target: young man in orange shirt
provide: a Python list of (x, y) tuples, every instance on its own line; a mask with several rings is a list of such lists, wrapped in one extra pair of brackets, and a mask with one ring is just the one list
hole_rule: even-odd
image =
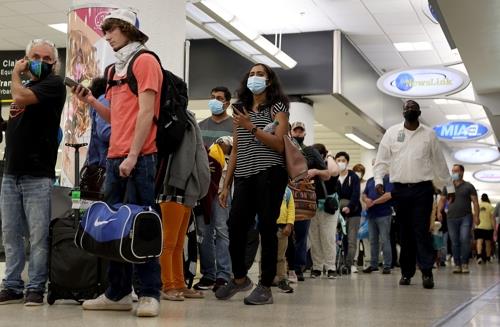
[[(153, 119), (158, 116), (159, 112), (162, 81), (162, 71), (160, 65), (153, 55), (145, 53), (138, 56), (133, 63), (132, 71), (137, 80), (138, 95), (133, 94), (127, 83), (120, 83), (107, 89), (106, 99), (110, 100), (110, 109), (107, 108), (79, 85), (74, 91), (79, 99), (93, 106), (100, 116), (111, 124), (111, 135), (108, 153), (104, 191), (106, 202), (111, 205), (123, 202), (124, 198), (130, 203), (142, 205), (152, 205), (155, 199), (154, 190), (154, 180), (156, 172), (156, 126)], [(105, 293), (93, 300), (83, 302), (83, 308), (87, 310), (113, 310), (126, 311), (132, 309), (132, 280), (139, 282), (134, 287), (140, 300), (135, 314), (140, 317), (158, 315), (161, 283), (160, 274), (160, 266), (157, 259), (152, 259), (144, 264), (134, 265), (128, 263), (110, 262), (108, 276), (109, 286)], [(138, 51), (145, 49), (144, 45), (148, 38), (139, 28), (136, 13), (128, 9), (117, 9), (109, 13), (101, 26), (105, 38), (116, 53), (115, 74), (107, 77), (116, 80), (125, 79), (130, 60)]]

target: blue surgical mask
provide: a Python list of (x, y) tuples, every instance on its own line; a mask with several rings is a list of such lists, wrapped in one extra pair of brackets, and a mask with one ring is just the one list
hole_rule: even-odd
[(458, 173), (454, 173), (451, 175), (451, 179), (454, 181), (456, 181), (460, 180), (460, 174)]
[(252, 76), (248, 78), (247, 83), (247, 87), (254, 95), (260, 94), (265, 90), (267, 86), (266, 84), (266, 80), (264, 77), (256, 76)]
[(216, 99), (212, 99), (208, 101), (208, 106), (211, 111), (213, 115), (220, 115), (225, 112), (224, 111), (223, 102), (220, 101)]

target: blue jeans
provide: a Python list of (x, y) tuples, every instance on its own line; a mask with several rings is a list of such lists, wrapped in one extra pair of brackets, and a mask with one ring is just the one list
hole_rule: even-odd
[(311, 220), (302, 220), (300, 221), (295, 221), (294, 225), (295, 243), (295, 266), (294, 268), (296, 272), (302, 272), (307, 263), (307, 242)]
[(25, 267), (25, 252), (24, 237), (28, 233), (31, 246), (28, 271), (29, 281), (25, 288), (31, 291), (44, 292), (48, 274), (48, 263), (49, 243), (48, 239), (50, 219), (50, 196), (53, 183), (52, 178), (42, 177), (3, 175), (1, 200), (3, 243), (5, 248), (6, 262), (6, 270), (3, 282), (3, 288), (12, 290), (18, 293), (22, 293), (24, 289), (24, 282), (21, 278), (21, 274)]
[[(227, 208), (222, 208), (218, 201), (218, 196), (213, 200), (212, 207), (212, 214), (209, 225), (205, 223), (203, 214), (196, 217), (198, 234), (203, 238), (199, 247), (200, 255), (200, 269), (204, 278), (214, 281), (219, 277), (227, 281), (231, 278), (231, 260), (229, 250), (229, 235), (227, 222), (229, 218), (230, 206)], [(231, 203), (230, 195), (227, 203)]]
[(447, 220), (448, 226), (448, 230), (452, 245), (452, 252), (455, 264), (458, 265), (468, 264), (470, 256), (471, 246), (471, 231), (472, 219), (471, 215), (469, 215), (459, 218), (450, 218)]
[[(108, 204), (112, 205), (123, 202), (144, 205), (153, 205), (155, 200), (154, 188), (155, 186), (154, 182), (156, 171), (156, 155), (146, 155), (138, 158), (136, 165), (130, 177), (126, 178), (119, 177), (119, 166), (125, 158), (113, 159), (107, 159), (106, 176), (104, 184), (105, 199)], [(132, 284), (134, 281), (134, 289), (139, 297), (152, 297), (159, 300), (160, 296), (161, 282), (159, 260), (156, 258), (148, 260), (146, 263), (133, 265), (134, 264), (111, 261), (109, 265), (108, 276), (109, 286), (106, 292), (106, 297), (112, 300), (117, 301), (132, 292)]]
[(392, 262), (392, 253), (390, 241), (390, 232), (392, 216), (386, 216), (382, 217), (370, 217), (368, 220), (369, 235), (371, 254), (371, 258), (370, 265), (373, 269), (378, 267), (379, 245), (379, 239), (382, 244), (383, 258), (383, 264), (384, 268), (391, 268)]

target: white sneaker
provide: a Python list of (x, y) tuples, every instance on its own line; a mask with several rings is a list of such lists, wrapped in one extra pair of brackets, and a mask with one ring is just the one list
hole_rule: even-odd
[(138, 305), (136, 311), (136, 316), (141, 317), (155, 317), (159, 315), (160, 307), (159, 301), (152, 297), (141, 297), (140, 296)]
[(356, 266), (352, 265), (351, 268), (351, 273), (358, 273), (358, 268)]
[(118, 301), (113, 301), (105, 296), (105, 294), (101, 294), (98, 298), (84, 301), (81, 307), (86, 310), (106, 310), (125, 311), (132, 310), (132, 297), (130, 294), (124, 297)]
[(288, 273), (288, 281), (291, 283), (296, 283), (294, 284), (298, 283), (298, 279), (296, 274), (295, 271), (291, 270)]
[(132, 300), (132, 301), (136, 303), (137, 301), (138, 303), (138, 297), (134, 289), (131, 294)]

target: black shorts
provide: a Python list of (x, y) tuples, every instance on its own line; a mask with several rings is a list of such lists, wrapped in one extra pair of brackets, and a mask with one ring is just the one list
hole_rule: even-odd
[(475, 229), (474, 234), (475, 239), (481, 239), (489, 241), (493, 240), (493, 234), (494, 230), (479, 229)]

